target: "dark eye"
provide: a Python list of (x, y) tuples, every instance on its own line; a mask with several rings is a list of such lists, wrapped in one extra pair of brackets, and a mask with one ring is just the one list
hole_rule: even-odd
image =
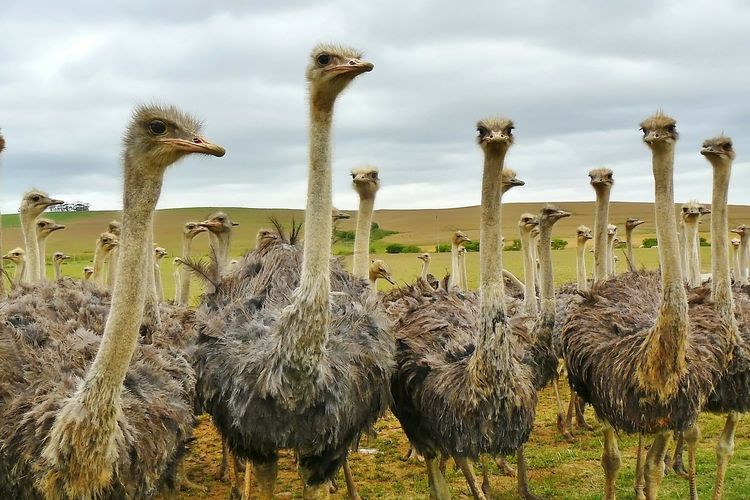
[(512, 131), (513, 131), (515, 127), (513, 126), (511, 126), (506, 129), (506, 133), (508, 136), (512, 135)]
[(642, 132), (644, 136), (645, 137), (648, 133), (648, 129), (644, 127), (641, 127), (640, 129)]
[(36, 202), (40, 201), (41, 197), (36, 195), (32, 197), (32, 201)]
[(165, 123), (159, 120), (155, 120), (150, 122), (148, 126), (151, 132), (156, 135), (161, 135), (167, 132), (167, 127)]
[(724, 149), (728, 151), (732, 149), (732, 143), (725, 143), (723, 146)]
[(486, 134), (487, 136), (488, 131), (486, 128), (482, 127), (478, 127), (477, 129), (478, 135), (480, 138), (485, 136)]
[(316, 59), (317, 63), (321, 66), (325, 66), (329, 64), (331, 60), (331, 56), (328, 54), (319, 54)]
[(676, 126), (674, 125), (670, 125), (666, 126), (666, 131), (671, 134), (675, 132), (676, 128)]

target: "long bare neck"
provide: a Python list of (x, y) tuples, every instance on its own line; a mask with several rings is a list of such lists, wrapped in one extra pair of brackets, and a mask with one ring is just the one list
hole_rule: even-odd
[(21, 283), (24, 277), (26, 265), (25, 260), (22, 260), (16, 264), (13, 281), (14, 284), (17, 285)]
[(468, 279), (466, 259), (466, 254), (465, 252), (462, 254), (460, 254), (460, 265), (461, 277), (460, 281), (462, 290), (469, 290), (468, 283)]
[(311, 98), (310, 154), (305, 225), (304, 253), (299, 287), (294, 292), (290, 306), (284, 309), (278, 323), (278, 330), (281, 334), (279, 348), (289, 352), (291, 364), (299, 371), (302, 378), (309, 379), (316, 371), (328, 333), (331, 318), (330, 305), (330, 236), (332, 232), (332, 185), (330, 143), (330, 133), (334, 102), (319, 102), (314, 94)]
[(39, 264), (40, 280), (46, 280), (47, 275), (46, 274), (46, 246), (47, 238), (50, 234), (40, 234), (42, 235), (37, 235), (39, 252)]
[(358, 211), (355, 237), (353, 261), (353, 274), (358, 277), (363, 278), (367, 278), (369, 274), (369, 267), (370, 263), (369, 254), (369, 249), (371, 229), (371, 224), (373, 213), (375, 199), (374, 195), (372, 196), (360, 194), (359, 210)]
[(627, 257), (629, 270), (633, 273), (636, 269), (636, 266), (634, 258), (632, 239), (633, 228), (626, 227), (626, 235)]
[(732, 164), (730, 160), (712, 159), (713, 173), (713, 182), (711, 228), (711, 267), (712, 271), (711, 286), (711, 296), (716, 305), (722, 320), (734, 337), (737, 331), (734, 316), (734, 306), (729, 265), (728, 211), (727, 207), (728, 199), (728, 190), (731, 174)]
[(482, 184), (480, 240), (480, 330), (476, 350), (470, 361), (469, 369), (476, 382), (495, 383), (510, 386), (510, 381), (499, 379), (508, 377), (511, 362), (510, 345), (504, 301), (504, 284), (503, 279), (501, 234), (502, 206), (500, 198), (502, 169), (505, 155), (505, 150), (498, 152), (485, 151), (485, 157)]
[(740, 268), (740, 283), (744, 285), (748, 284), (748, 255), (750, 252), (750, 232), (746, 231), (741, 235), (740, 240), (739, 264)]
[(670, 145), (665, 145), (653, 152), (653, 171), (655, 182), (655, 194), (656, 226), (662, 283), (662, 297), (655, 324), (648, 333), (641, 347), (641, 361), (638, 368), (638, 380), (641, 387), (657, 394), (662, 401), (669, 400), (676, 393), (679, 381), (686, 368), (686, 343), (689, 327), (687, 296), (683, 281), (679, 257), (679, 247), (677, 239), (677, 228), (674, 210), (673, 175), (674, 148)]
[(175, 269), (173, 272), (174, 291), (174, 295), (173, 300), (175, 304), (180, 305), (181, 289), (181, 283), (182, 279), (181, 274), (181, 269)]
[(536, 290), (536, 283), (535, 279), (536, 265), (534, 258), (532, 246), (532, 241), (530, 233), (522, 228), (520, 232), (523, 256), (524, 278), (524, 309), (527, 314), (532, 314), (537, 315), (538, 309), (535, 290)]
[(615, 276), (614, 246), (614, 240), (615, 236), (608, 234), (607, 239), (607, 277), (610, 278)]
[(26, 251), (26, 265), (22, 281), (26, 283), (37, 283), (41, 278), (39, 244), (36, 233), (35, 217), (26, 211), (23, 211), (20, 215), (23, 234)]
[(586, 272), (585, 253), (586, 244), (588, 240), (580, 238), (577, 241), (577, 287), (579, 291), (586, 291), (588, 287)]
[(216, 264), (219, 277), (223, 276), (227, 269), (229, 264), (230, 238), (230, 233), (228, 232), (217, 233), (209, 232), (209, 237), (211, 246), (216, 257)]
[(118, 410), (123, 381), (138, 340), (140, 327), (143, 319), (147, 289), (146, 270), (152, 248), (147, 244), (152, 226), (153, 214), (162, 184), (161, 176), (146, 177), (139, 176), (126, 165), (122, 233), (120, 241), (119, 263), (108, 317), (99, 350), (82, 386), (79, 390), (79, 397), (90, 406), (90, 411), (99, 414), (103, 412), (114, 414), (112, 406)]
[(700, 262), (698, 252), (698, 222), (696, 218), (692, 218), (684, 223), (687, 254), (687, 281), (690, 287), (695, 287), (699, 286), (701, 282), (700, 273)]
[(421, 279), (426, 281), (427, 280), (429, 261), (425, 259), (422, 263), (422, 268), (420, 276)]
[(594, 282), (600, 282), (607, 278), (607, 267), (608, 253), (607, 234), (609, 203), (611, 189), (609, 185), (596, 186), (596, 210), (594, 230), (595, 239), (594, 240), (594, 271), (593, 278)]
[(734, 277), (737, 282), (739, 282), (741, 273), (740, 271), (739, 256), (739, 250), (740, 250), (738, 246), (733, 246), (733, 255), (734, 273)]
[(164, 293), (162, 280), (161, 273), (160, 263), (155, 262), (153, 268), (154, 277), (155, 285), (157, 296), (157, 298), (160, 302), (163, 301)]
[(104, 261), (106, 257), (107, 253), (103, 245), (99, 242), (97, 242), (94, 255), (92, 280), (99, 285), (104, 285)]
[(540, 248), (539, 252), (540, 268), (542, 274), (540, 295), (541, 299), (541, 313), (542, 325), (546, 326), (542, 330), (545, 337), (549, 334), (549, 338), (541, 338), (539, 340), (551, 343), (551, 335), (555, 317), (555, 303), (554, 282), (552, 265), (551, 242), (552, 222), (548, 221), (540, 224)]
[(119, 249), (116, 247), (110, 251), (108, 259), (107, 284), (110, 289), (114, 286), (114, 282), (116, 277), (116, 273)]
[(452, 241), (451, 246), (451, 273), (449, 279), (449, 289), (456, 287), (460, 287), (460, 266), (458, 254), (460, 245)]
[[(179, 272), (180, 277), (178, 305), (183, 306), (187, 306), (189, 302), (190, 292), (190, 272), (184, 265)], [(183, 234), (182, 243), (182, 258), (189, 258), (191, 254), (193, 235), (188, 233)]]
[(53, 263), (55, 279), (56, 281), (61, 279), (62, 278), (61, 267), (62, 262), (54, 259)]

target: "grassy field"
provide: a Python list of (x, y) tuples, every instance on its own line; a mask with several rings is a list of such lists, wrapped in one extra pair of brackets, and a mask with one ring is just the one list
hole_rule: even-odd
[[(554, 396), (550, 389), (541, 392), (534, 432), (526, 448), (532, 491), (544, 498), (593, 499), (602, 497), (603, 473), (600, 465), (601, 443), (600, 433), (578, 431), (574, 443), (565, 442), (556, 433)], [(364, 443), (362, 452), (354, 453), (351, 458), (353, 472), (363, 498), (428, 498), (426, 475), (422, 463), (401, 461), (409, 445), (396, 419), (389, 415), (377, 424), (378, 436), (374, 441)], [(413, 254), (384, 254), (385, 245), (393, 242), (417, 245), (433, 253), (436, 243), (446, 243), (453, 229), (461, 229), (478, 239), (479, 208), (468, 207), (443, 210), (385, 210), (376, 212), (375, 219), (381, 228), (398, 232), (373, 243), (376, 258), (385, 259), (399, 283), (414, 281), (422, 265)], [(47, 248), (50, 253), (59, 250), (74, 256), (64, 267), (64, 274), (79, 277), (84, 266), (91, 264), (95, 239), (117, 215), (114, 211), (70, 214), (49, 214), (51, 218), (67, 224), (68, 228), (50, 237)], [(189, 478), (206, 489), (182, 492), (181, 498), (226, 498), (229, 490), (227, 482), (215, 479), (213, 475), (220, 462), (221, 450), (220, 442), (207, 417), (202, 417), (196, 433), (197, 438), (187, 459)], [(161, 265), (166, 298), (173, 296), (171, 257), (179, 254), (182, 223), (191, 220), (203, 220), (213, 210), (206, 208), (161, 210), (156, 214), (155, 241), (170, 252)], [(556, 224), (554, 237), (571, 241), (566, 249), (553, 252), (556, 283), (575, 280), (575, 228), (581, 224), (592, 225), (592, 203), (565, 203), (560, 205), (575, 215)], [(268, 226), (268, 216), (275, 216), (285, 222), (302, 219), (302, 211), (225, 208), (231, 218), (240, 223), (234, 234), (231, 252), (237, 258), (253, 246), (257, 229)], [(710, 496), (715, 470), (715, 441), (723, 425), (723, 416), (703, 415), (700, 420), (703, 436), (698, 454), (698, 487), (702, 497)], [(741, 422), (737, 436), (737, 448), (729, 469), (725, 499), (750, 498), (750, 448), (748, 427)], [(620, 445), (623, 462), (618, 484), (619, 498), (634, 498), (633, 489), (636, 437), (623, 435)], [(300, 498), (301, 489), (291, 455), (282, 454), (277, 492), (279, 498)], [(611, 220), (621, 225), (628, 216), (653, 221), (653, 206), (643, 203), (612, 203)], [(518, 216), (524, 211), (537, 212), (542, 204), (507, 204), (504, 213), (504, 233), (508, 242), (516, 237)], [(17, 215), (3, 216), (3, 252), (22, 244)], [(671, 474), (664, 479), (660, 498), (678, 499), (687, 497), (688, 485), (684, 479)], [(502, 476), (493, 468), (493, 486), (498, 499), (516, 498), (515, 479)], [(447, 475), (455, 497), (467, 497), (469, 493), (461, 473), (449, 466)], [(637, 263), (650, 269), (657, 265), (657, 249), (635, 249)], [(521, 252), (505, 251), (503, 255), (505, 267), (522, 278)], [(449, 253), (433, 254), (431, 272), (440, 277), (450, 269)], [(468, 253), (467, 260), (470, 287), (476, 287), (478, 280), (478, 253)], [(750, 207), (738, 206), (730, 208), (731, 224), (738, 224), (750, 218)], [(635, 242), (654, 234), (653, 223), (646, 223), (636, 231)], [(199, 235), (194, 244), (196, 253), (205, 255), (208, 249), (207, 238)], [(346, 254), (351, 248), (351, 243), (336, 243), (335, 252)], [(704, 270), (708, 270), (709, 248), (701, 248)], [(339, 223), (339, 229), (353, 229), (354, 220)], [(344, 478), (340, 478), (341, 490), (333, 497), (345, 498)], [(592, 255), (587, 253), (588, 269), (592, 268)], [(707, 238), (709, 225), (707, 220), (702, 227)], [(624, 269), (626, 260), (621, 257), (618, 267)], [(381, 280), (379, 287), (383, 289), (391, 286)], [(349, 266), (352, 257), (342, 256)], [(201, 290), (194, 287), (196, 301)], [(588, 419), (593, 423), (594, 418), (589, 409)]]

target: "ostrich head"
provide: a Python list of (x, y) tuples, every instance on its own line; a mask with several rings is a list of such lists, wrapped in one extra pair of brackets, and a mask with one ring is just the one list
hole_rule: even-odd
[(611, 169), (605, 168), (597, 168), (591, 170), (588, 174), (590, 179), (590, 183), (595, 190), (602, 188), (610, 188), (614, 184), (613, 173)]
[(161, 176), (167, 167), (190, 153), (206, 154), (221, 157), (226, 153), (223, 148), (208, 141), (200, 134), (201, 124), (196, 119), (172, 106), (142, 105), (134, 110), (132, 119), (123, 139), (126, 161), (130, 162), (133, 175), (148, 177)]
[(744, 237), (750, 234), (750, 227), (745, 224), (740, 225), (735, 228), (729, 230), (732, 232), (739, 235), (740, 237)]
[(531, 228), (530, 234), (532, 239), (536, 239), (540, 234), (540, 229), (538, 226)]
[(395, 285), (395, 281), (392, 276), (389, 268), (383, 260), (378, 259), (376, 260), (372, 260), (369, 269), (369, 277), (371, 281), (374, 281), (381, 278), (386, 280), (393, 285)]
[(154, 258), (157, 263), (166, 256), (168, 255), (167, 250), (162, 247), (158, 247), (158, 246), (154, 248)]
[(616, 235), (617, 231), (617, 226), (612, 224), (608, 224), (607, 229), (607, 236), (609, 237), (613, 237)]
[(694, 200), (692, 200), (687, 203), (682, 205), (681, 210), (681, 214), (683, 221), (688, 222), (696, 222), (701, 215), (701, 204)]
[(538, 225), (544, 225), (548, 227), (556, 223), (560, 219), (568, 217), (572, 215), (571, 212), (566, 211), (561, 209), (554, 205), (547, 205), (542, 208), (538, 221)]
[(736, 238), (732, 238), (730, 242), (732, 246), (735, 250), (738, 249), (741, 243), (740, 239)]
[(507, 166), (503, 168), (502, 177), (502, 192), (504, 193), (514, 187), (524, 186), (525, 182), (517, 177), (517, 172)]
[(584, 225), (582, 225), (577, 228), (576, 234), (578, 241), (584, 242), (593, 239), (593, 234), (591, 228)]
[(209, 218), (198, 224), (200, 226), (216, 234), (226, 233), (231, 231), (232, 227), (239, 226), (239, 223), (233, 222), (224, 212), (220, 211), (210, 215)]
[(338, 45), (326, 44), (320, 44), (313, 49), (310, 56), (310, 61), (306, 73), (311, 99), (314, 106), (322, 105), (330, 108), (338, 95), (350, 84), (357, 75), (373, 70), (374, 64), (362, 60), (362, 53), (356, 50)]
[(65, 201), (50, 198), (47, 193), (36, 190), (31, 190), (23, 195), (20, 207), (19, 208), (19, 213), (26, 213), (35, 218), (39, 216), (44, 210), (51, 206), (63, 204)]
[(256, 242), (258, 246), (267, 245), (279, 240), (279, 235), (275, 232), (271, 230), (262, 228), (257, 232), (256, 237)]
[(94, 270), (95, 269), (91, 266), (87, 266), (83, 268), (83, 279), (86, 280), (90, 279), (93, 274)]
[(354, 188), (362, 199), (370, 199), (374, 197), (379, 189), (380, 185), (378, 168), (369, 166), (363, 166), (352, 170), (351, 174)]
[(734, 161), (736, 155), (733, 147), (732, 138), (722, 135), (717, 137), (704, 141), (700, 153), (709, 159), (713, 158), (722, 158)]
[(333, 222), (335, 222), (339, 220), (343, 220), (350, 219), (351, 215), (347, 213), (339, 210), (335, 207), (332, 207), (332, 218)]
[(199, 234), (208, 230), (206, 227), (202, 226), (197, 222), (194, 222), (186, 222), (183, 227), (183, 236), (187, 237), (192, 238)]
[(106, 252), (113, 250), (117, 246), (119, 241), (117, 237), (113, 234), (108, 232), (103, 232), (105, 233), (101, 233), (98, 239), (98, 242)]
[(657, 150), (669, 145), (673, 145), (678, 140), (679, 135), (676, 129), (676, 121), (672, 118), (659, 111), (653, 116), (643, 121), (640, 126), (640, 129), (643, 133), (643, 141), (653, 150)]
[(177, 269), (181, 267), (183, 264), (183, 262), (181, 258), (179, 257), (174, 257), (172, 261), (173, 265), (173, 267)]
[(518, 225), (521, 231), (526, 234), (530, 234), (533, 229), (539, 225), (539, 221), (538, 217), (532, 214), (528, 213), (522, 213), (519, 219)]
[(67, 255), (62, 252), (55, 252), (53, 255), (53, 262), (57, 262), (61, 263), (65, 261), (70, 259), (70, 256)]
[(457, 230), (453, 233), (452, 239), (452, 243), (459, 246), (465, 243), (470, 242), (471, 242), (471, 240), (463, 231)]
[(66, 227), (65, 225), (59, 224), (52, 220), (47, 218), (39, 218), (36, 222), (36, 226), (37, 236), (44, 237), (48, 236), (55, 231), (65, 229)]
[(19, 247), (14, 249), (9, 251), (9, 252), (2, 256), (2, 260), (3, 259), (10, 261), (17, 266), (25, 261), (25, 250)]
[(636, 227), (644, 223), (645, 221), (635, 218), (628, 218), (626, 221), (626, 230), (632, 230)]
[(478, 143), (485, 152), (500, 153), (504, 153), (513, 144), (514, 140), (512, 133), (514, 127), (513, 122), (509, 119), (498, 117), (491, 117), (479, 121), (476, 126)]
[(108, 232), (112, 233), (113, 234), (119, 238), (121, 236), (122, 224), (121, 222), (117, 220), (112, 220), (108, 225)]
[(431, 261), (431, 257), (429, 253), (425, 253), (418, 255), (417, 258), (418, 259), (427, 264)]

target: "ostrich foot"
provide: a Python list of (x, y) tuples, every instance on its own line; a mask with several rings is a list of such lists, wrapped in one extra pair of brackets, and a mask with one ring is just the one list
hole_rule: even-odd
[(655, 437), (651, 447), (648, 452), (646, 457), (644, 470), (645, 484), (645, 493), (647, 499), (656, 499), (658, 496), (658, 492), (663, 476), (663, 462), (665, 453), (671, 437), (671, 432), (661, 432)]
[(716, 481), (714, 489), (713, 499), (718, 500), (722, 498), (725, 475), (728, 464), (734, 452), (734, 437), (739, 418), (738, 412), (730, 412), (727, 416), (725, 426), (720, 436), (716, 446), (717, 464), (717, 472)]
[(604, 422), (603, 431), (604, 447), (601, 462), (605, 475), (605, 499), (612, 500), (616, 499), (616, 482), (618, 473), (621, 463), (621, 458), (619, 448), (617, 442), (617, 437), (614, 430), (609, 423)]
[(557, 428), (559, 432), (564, 439), (569, 442), (574, 442), (575, 439), (571, 432), (567, 427), (565, 420), (562, 414), (557, 414)]
[(589, 424), (585, 419), (585, 404), (582, 398), (575, 394), (574, 394), (573, 398), (575, 402), (576, 422), (579, 429), (583, 429), (587, 431), (593, 431), (594, 427)]
[(563, 437), (568, 441), (575, 441), (572, 434), (568, 427), (564, 413), (562, 401), (559, 389), (559, 376), (555, 376), (552, 380), (557, 406), (557, 417), (556, 422), (558, 430)]
[(437, 457), (429, 458), (425, 457), (425, 464), (427, 468), (429, 488), (430, 488), (430, 500), (450, 500), (451, 496), (449, 488), (444, 476), (440, 469)]
[(415, 461), (424, 462), (424, 458), (420, 455), (412, 445), (410, 445), (409, 450), (408, 450), (406, 455), (401, 459), (404, 461)]
[(480, 460), (482, 471), (482, 485), (481, 487), (482, 491), (487, 498), (491, 497), (491, 489), (489, 469), (489, 457), (485, 454), (480, 455)]
[(187, 474), (186, 465), (183, 458), (179, 467), (179, 471), (177, 474), (177, 486), (176, 490), (183, 491), (189, 490), (199, 492), (203, 494), (208, 494), (208, 488), (204, 486), (194, 483), (190, 480)]
[(508, 463), (505, 457), (497, 457), (495, 460), (496, 465), (498, 468), (501, 475), (509, 477), (516, 477), (516, 472)]
[(359, 500), (360, 496), (358, 494), (356, 486), (354, 482), (350, 467), (349, 466), (348, 457), (345, 457), (343, 465), (344, 476), (346, 481), (348, 498), (351, 500)]
[(227, 473), (227, 455), (228, 451), (226, 443), (222, 438), (222, 456), (220, 465), (214, 476), (215, 479), (220, 481), (226, 479)]
[[(674, 453), (671, 467), (674, 472), (683, 478), (688, 479), (688, 472), (685, 468), (683, 464), (683, 451), (685, 447), (685, 438), (684, 433), (680, 432), (675, 433), (676, 437), (676, 441)], [(666, 457), (665, 462), (666, 464)]]
[(486, 497), (483, 491), (479, 488), (472, 463), (465, 457), (454, 457), (454, 461), (463, 473), (472, 495), (475, 500), (486, 500)]
[(339, 488), (336, 478), (331, 478), (329, 481), (329, 493), (333, 494), (337, 492)]

